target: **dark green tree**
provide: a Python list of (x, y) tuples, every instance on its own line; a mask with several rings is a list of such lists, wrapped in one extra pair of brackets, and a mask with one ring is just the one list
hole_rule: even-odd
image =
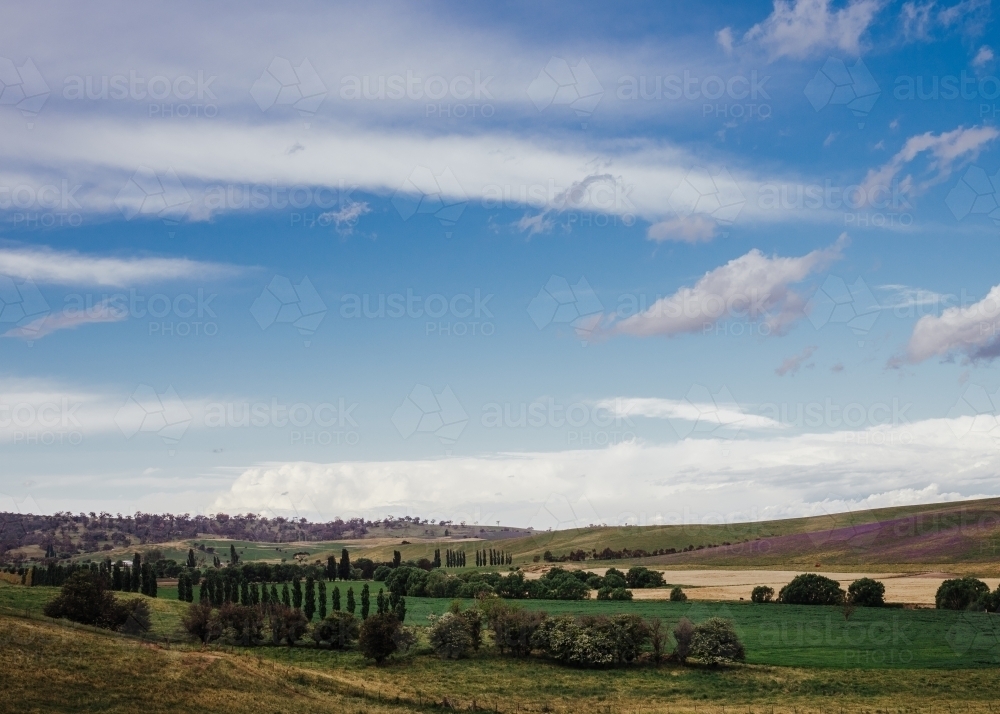
[(316, 599), (315, 582), (312, 576), (306, 578), (305, 586), (304, 613), (307, 620), (311, 621), (315, 615), (316, 609)]
[(339, 587), (334, 586), (332, 593), (332, 607), (335, 612), (341, 610), (341, 597)]
[(353, 588), (349, 587), (347, 592), (346, 603), (346, 611), (354, 615), (356, 608), (356, 603)]
[(401, 563), (401, 555), (400, 551), (394, 550), (393, 553), (393, 567), (398, 568)]
[(327, 579), (331, 581), (335, 580), (337, 576), (337, 568), (336, 559), (334, 555), (330, 555), (327, 560), (327, 564), (326, 573)]
[(270, 589), (269, 600), (271, 604), (278, 604), (279, 600), (278, 592), (276, 584), (272, 584)]
[(197, 567), (194, 551), (193, 549), (189, 549), (187, 560), (187, 567), (191, 568), (193, 569)]
[(365, 583), (361, 592), (361, 617), (363, 620), (368, 618), (370, 610), (370, 590), (369, 585)]
[(141, 585), (141, 573), (142, 563), (141, 554), (135, 552), (130, 573), (130, 590), (133, 592), (139, 592)]
[(230, 565), (236, 566), (239, 562), (239, 557), (235, 548), (235, 544), (230, 544)]
[(347, 549), (343, 547), (340, 562), (338, 568), (338, 575), (341, 580), (351, 580), (351, 566), (349, 554)]
[(245, 579), (241, 581), (240, 588), (240, 603), (245, 606), (248, 606), (252, 604), (251, 602), (249, 588), (249, 583)]
[(303, 600), (302, 584), (300, 579), (297, 575), (293, 580), (292, 585), (292, 604), (295, 609), (300, 610), (302, 606)]
[(381, 615), (387, 613), (387, 603), (383, 588), (380, 588), (377, 597), (376, 601), (377, 605), (377, 614)]
[(290, 594), (287, 582), (282, 584), (281, 600), (283, 604), (287, 607), (291, 607), (291, 601)]
[(327, 595), (326, 582), (321, 579), (318, 582), (318, 614), (321, 621), (326, 619), (328, 610), (327, 607)]
[(186, 601), (187, 589), (189, 582), (186, 574), (181, 574), (178, 579), (178, 600), (182, 601)]
[(209, 594), (207, 580), (202, 580), (200, 584), (199, 593), (199, 603), (210, 603), (210, 596)]
[(112, 580), (112, 590), (117, 591), (121, 591), (123, 587), (122, 568), (123, 564), (120, 560), (113, 565)]

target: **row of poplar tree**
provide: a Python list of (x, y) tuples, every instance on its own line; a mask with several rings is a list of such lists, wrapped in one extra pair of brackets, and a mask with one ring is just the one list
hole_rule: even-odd
[(476, 550), (476, 567), (493, 566), (508, 565), (512, 564), (512, 553), (494, 549)]

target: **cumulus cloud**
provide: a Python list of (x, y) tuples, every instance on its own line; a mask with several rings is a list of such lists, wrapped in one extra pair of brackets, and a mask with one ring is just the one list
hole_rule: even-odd
[[(956, 166), (976, 159), (981, 151), (1000, 135), (1000, 131), (990, 126), (975, 126), (968, 128), (960, 127), (952, 131), (938, 134), (930, 132), (910, 137), (899, 152), (894, 155), (891, 160), (879, 168), (870, 170), (863, 181), (863, 187), (867, 195), (872, 196), (892, 185), (898, 180), (901, 191), (907, 194), (919, 194), (931, 186), (947, 180)], [(915, 178), (912, 174), (900, 175), (912, 161), (924, 154), (929, 155), (923, 178)]]
[(905, 356), (895, 358), (889, 363), (896, 367), (900, 362), (919, 363), (933, 357), (955, 354), (962, 355), (970, 360), (991, 360), (1000, 355), (1000, 285), (996, 285), (980, 302), (964, 307), (958, 306), (947, 308), (939, 315), (925, 315), (917, 321), (907, 346)]
[(203, 262), (180, 258), (139, 257), (135, 258), (99, 257), (67, 251), (60, 251), (44, 247), (34, 248), (0, 248), (0, 274), (13, 278), (31, 280), (40, 284), (71, 285), (88, 285), (122, 287), (166, 281), (225, 277), (239, 274), (243, 269), (231, 265)]
[(411, 513), (480, 523), (500, 521), (539, 528), (578, 526), (597, 521), (615, 524), (632, 519), (648, 524), (732, 521), (807, 514), (827, 503), (864, 503), (873, 498), (872, 484), (879, 484), (873, 504), (941, 501), (940, 484), (947, 484), (950, 498), (996, 493), (995, 473), (1000, 466), (1000, 450), (990, 436), (974, 432), (959, 439), (942, 418), (899, 426), (820, 434), (776, 435), (754, 440), (687, 439), (666, 445), (620, 444), (603, 449), (537, 453), (517, 453), (409, 461), (265, 464), (246, 469), (210, 507), (221, 511), (283, 511), (314, 514), (322, 517)]
[(657, 335), (670, 337), (682, 334), (700, 332), (721, 321), (733, 318), (743, 318), (764, 323), (772, 332), (780, 333), (803, 316), (803, 298), (791, 288), (839, 259), (849, 240), (844, 233), (833, 246), (798, 257), (766, 256), (756, 248), (744, 255), (708, 272), (691, 287), (682, 287), (670, 296), (659, 299), (645, 311), (616, 322), (603, 330), (608, 334), (643, 336)]
[(783, 362), (774, 372), (779, 376), (784, 376), (787, 374), (795, 375), (801, 368), (804, 362), (810, 358), (817, 350), (817, 346), (807, 346), (802, 352), (787, 358)]
[[(862, 39), (883, 4), (880, 0), (850, 0), (844, 8), (832, 9), (830, 0), (775, 0), (772, 13), (763, 21), (753, 26), (743, 37), (743, 44), (755, 44), (765, 51), (771, 61), (784, 57), (802, 59), (827, 51), (838, 50), (857, 57), (863, 50)], [(731, 29), (724, 28), (730, 43), (732, 39)], [(717, 36), (721, 44), (723, 39)]]

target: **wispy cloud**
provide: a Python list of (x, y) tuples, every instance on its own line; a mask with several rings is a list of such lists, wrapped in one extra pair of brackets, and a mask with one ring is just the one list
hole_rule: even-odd
[(807, 346), (803, 351), (795, 355), (786, 358), (782, 363), (774, 372), (779, 376), (784, 376), (788, 374), (794, 375), (800, 370), (803, 365), (817, 350), (817, 346)]
[(83, 325), (125, 321), (128, 316), (127, 310), (123, 310), (120, 306), (114, 306), (110, 298), (87, 310), (65, 309), (57, 313), (47, 314), (20, 326), (3, 333), (0, 337), (17, 338), (31, 342), (42, 338), (60, 330), (74, 329)]
[(133, 258), (99, 257), (68, 251), (59, 251), (48, 248), (0, 248), (0, 275), (21, 279), (28, 279), (40, 284), (69, 285), (88, 285), (122, 287), (166, 281), (229, 277), (241, 273), (244, 269), (237, 266), (197, 261), (184, 258), (165, 258), (149, 257)]

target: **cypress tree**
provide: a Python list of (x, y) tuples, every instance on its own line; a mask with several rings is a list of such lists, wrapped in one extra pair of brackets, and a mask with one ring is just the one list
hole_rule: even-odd
[(312, 576), (306, 578), (305, 589), (304, 612), (307, 620), (311, 621), (315, 615), (316, 607), (316, 603), (315, 582)]
[(255, 606), (260, 604), (260, 594), (258, 584), (255, 582), (250, 585), (250, 604)]
[(115, 591), (120, 591), (123, 589), (122, 568), (123, 564), (121, 560), (114, 564), (112, 576), (112, 589)]
[(327, 592), (325, 580), (320, 579), (318, 582), (318, 612), (320, 620), (324, 620), (327, 615)]
[(442, 564), (441, 560), (441, 556), (440, 549), (435, 549), (433, 564), (433, 567), (440, 568)]
[(381, 615), (387, 611), (387, 605), (386, 600), (383, 589), (381, 587), (377, 596), (377, 613)]
[(269, 604), (270, 600), (268, 587), (266, 583), (261, 584), (260, 601), (261, 605), (266, 606)]
[(337, 565), (335, 556), (329, 555), (327, 561), (326, 576), (329, 581), (335, 580), (337, 576)]
[(332, 593), (332, 606), (334, 611), (341, 611), (341, 600), (339, 587), (334, 586)]
[(281, 596), (282, 602), (286, 607), (291, 607), (291, 602), (289, 590), (287, 582), (283, 583)]
[(192, 569), (196, 568), (196, 562), (195, 555), (193, 549), (189, 549), (187, 560), (187, 567), (192, 568)]
[(401, 566), (401, 555), (400, 551), (394, 550), (393, 553), (393, 568)]
[(202, 580), (199, 591), (199, 602), (204, 603), (210, 601), (207, 586), (207, 580)]
[(279, 600), (278, 592), (276, 584), (272, 584), (270, 590), (269, 601), (274, 604), (278, 604)]
[(293, 607), (298, 610), (302, 608), (303, 598), (301, 579), (297, 576), (293, 579), (292, 598)]
[(182, 601), (186, 601), (187, 590), (188, 582), (186, 574), (180, 574), (178, 581), (178, 600)]
[(187, 576), (187, 580), (185, 596), (185, 602), (193, 602), (194, 596), (193, 590), (194, 588), (193, 575), (189, 574)]
[(249, 589), (249, 583), (244, 579), (241, 583), (240, 594), (240, 600), (242, 605), (252, 605)]
[(239, 557), (236, 551), (234, 544), (230, 544), (230, 565), (236, 565), (239, 561)]
[(131, 592), (139, 592), (141, 584), (141, 556), (139, 553), (135, 553), (131, 570), (130, 587)]
[(400, 596), (397, 601), (395, 611), (396, 616), (400, 623), (404, 622), (406, 613), (405, 597)]
[(356, 609), (356, 603), (353, 588), (348, 588), (346, 602), (346, 609), (348, 613), (354, 614)]
[(149, 596), (155, 598), (158, 596), (158, 589), (157, 576), (155, 568), (152, 564), (149, 568), (150, 573), (149, 586)]
[(362, 619), (367, 619), (370, 611), (370, 590), (369, 585), (365, 583), (361, 592), (361, 615)]
[(223, 581), (222, 596), (222, 602), (227, 603), (231, 601), (231, 587), (230, 580), (226, 577)]
[(341, 580), (351, 580), (351, 567), (349, 554), (347, 549), (343, 547), (342, 551), (341, 558), (338, 570), (338, 575)]

